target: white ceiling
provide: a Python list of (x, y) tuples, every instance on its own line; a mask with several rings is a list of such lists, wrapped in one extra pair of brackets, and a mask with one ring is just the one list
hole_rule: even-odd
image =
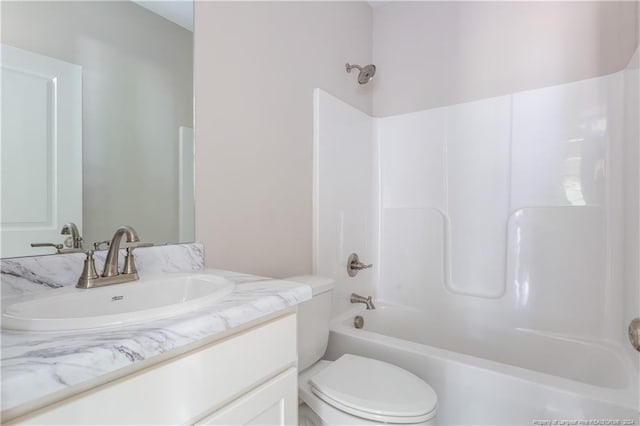
[(172, 0), (168, 1), (164, 0), (148, 0), (144, 1), (136, 0), (131, 0), (135, 3), (179, 25), (192, 32), (193, 32), (193, 12), (194, 14), (193, 0)]

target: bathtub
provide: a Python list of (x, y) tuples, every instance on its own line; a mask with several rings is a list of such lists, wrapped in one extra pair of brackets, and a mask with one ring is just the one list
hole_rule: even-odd
[[(334, 360), (346, 352), (389, 362), (409, 370), (429, 383), (437, 393), (439, 399), (438, 424), (503, 424), (542, 425), (577, 424), (624, 425), (639, 424), (638, 401), (638, 371), (631, 361), (619, 355), (615, 347), (522, 329), (474, 329), (450, 322), (445, 323), (429, 317), (428, 313), (398, 306), (386, 305), (372, 311), (365, 311), (363, 306), (356, 307), (332, 321), (328, 350), (325, 359)], [(363, 329), (356, 329), (353, 324), (355, 314), (364, 317)], [(422, 328), (415, 324), (426, 324)]]

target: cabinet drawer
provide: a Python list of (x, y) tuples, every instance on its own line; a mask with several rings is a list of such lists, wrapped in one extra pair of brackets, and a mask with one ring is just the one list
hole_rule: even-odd
[(296, 365), (296, 314), (290, 314), (186, 354), (67, 399), (14, 421), (21, 424), (180, 424), (191, 423), (268, 380), (286, 369)]

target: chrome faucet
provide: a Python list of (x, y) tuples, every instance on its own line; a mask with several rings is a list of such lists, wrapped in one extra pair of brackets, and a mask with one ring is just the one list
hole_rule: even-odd
[(374, 310), (375, 306), (372, 300), (371, 296), (366, 297), (358, 295), (359, 294), (352, 293), (350, 298), (350, 302), (353, 303), (362, 303), (366, 305), (366, 309), (369, 310)]
[(94, 251), (90, 250), (86, 252), (87, 256), (84, 263), (84, 268), (76, 286), (78, 288), (90, 288), (133, 281), (139, 279), (134, 260), (133, 249), (140, 247), (150, 246), (152, 244), (139, 244), (127, 247), (123, 271), (119, 273), (118, 262), (118, 254), (122, 238), (126, 236), (126, 242), (139, 242), (139, 238), (136, 231), (130, 226), (124, 225), (117, 228), (109, 245), (109, 250), (106, 257), (102, 275), (98, 276), (95, 269), (95, 262), (93, 257)]
[(71, 222), (64, 225), (61, 230), (61, 235), (70, 235), (71, 241), (71, 248), (78, 249), (82, 250), (83, 246), (82, 247), (83, 238), (81, 237), (77, 227), (73, 222)]
[(126, 234), (126, 242), (139, 242), (139, 238), (136, 231), (131, 227), (127, 225), (124, 225), (117, 228), (111, 240), (105, 262), (102, 277), (111, 277), (119, 275), (118, 266), (118, 253), (122, 239)]
[(84, 252), (82, 244), (83, 240), (80, 234), (77, 227), (74, 223), (70, 222), (63, 226), (60, 233), (63, 235), (71, 235), (67, 239), (64, 244), (48, 243), (31, 243), (31, 247), (51, 247), (55, 248), (58, 254), (75, 253)]

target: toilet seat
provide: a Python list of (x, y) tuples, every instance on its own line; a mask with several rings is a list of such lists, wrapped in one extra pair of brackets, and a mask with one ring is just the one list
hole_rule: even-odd
[(431, 387), (417, 376), (397, 366), (384, 362), (349, 354), (345, 354), (330, 365), (309, 379), (312, 393), (326, 403), (346, 413), (365, 419), (385, 423), (406, 424), (426, 422), (436, 416), (437, 396)]

